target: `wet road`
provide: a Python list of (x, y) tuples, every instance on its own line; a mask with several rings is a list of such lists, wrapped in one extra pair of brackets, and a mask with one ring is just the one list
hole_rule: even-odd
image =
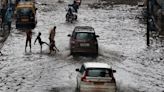
[[(80, 67), (83, 62), (105, 62), (110, 64), (118, 71), (115, 75), (119, 92), (139, 92), (138, 83), (136, 79), (138, 80), (138, 74), (132, 70), (127, 70), (126, 66), (132, 68), (131, 65), (125, 65), (124, 62), (128, 58), (134, 56), (145, 48), (145, 44), (143, 35), (145, 31), (145, 26), (139, 23), (137, 16), (140, 16), (140, 10), (135, 6), (119, 5), (112, 7), (107, 10), (101, 9), (92, 9), (84, 5), (88, 2), (84, 2), (80, 8), (78, 14), (78, 20), (72, 24), (65, 22), (65, 15), (66, 13), (65, 8), (68, 2), (62, 3), (58, 3), (54, 0), (47, 2), (43, 0), (40, 0), (37, 5), (38, 9), (37, 16), (38, 22), (37, 27), (33, 30), (32, 47), (32, 52), (29, 52), (27, 47), (27, 51), (26, 54), (24, 50), (25, 42), (25, 36), (26, 36), (24, 32), (13, 29), (5, 45), (2, 50), (5, 55), (0, 57), (0, 92), (75, 92), (76, 84), (76, 74), (75, 69)], [(94, 27), (96, 32), (100, 37), (98, 38), (99, 44), (99, 56), (96, 58), (88, 57), (84, 57), (74, 58), (70, 55), (69, 46), (69, 39), (66, 35), (71, 33), (75, 26), (79, 26), (80, 25), (86, 25)], [(43, 41), (48, 42), (49, 31), (55, 24), (57, 27), (57, 32), (55, 40), (56, 40), (56, 45), (60, 51), (58, 53), (50, 55), (48, 53), (48, 48), (45, 44), (43, 47), (43, 51), (41, 54), (39, 44), (33, 45), (33, 43), (36, 37), (38, 32), (42, 33), (41, 37)]]

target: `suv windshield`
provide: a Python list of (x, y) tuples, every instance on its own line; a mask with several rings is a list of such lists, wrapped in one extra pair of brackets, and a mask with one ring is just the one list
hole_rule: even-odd
[(30, 8), (21, 8), (17, 10), (17, 14), (22, 15), (26, 15), (27, 16), (32, 15), (33, 12), (32, 11)]
[(91, 40), (95, 39), (95, 37), (94, 33), (81, 32), (77, 32), (79, 33), (76, 33), (76, 39), (79, 40)]
[(92, 77), (112, 77), (112, 70), (103, 68), (101, 69), (102, 68), (98, 69), (100, 68), (96, 69), (88, 69), (87, 74), (87, 76)]

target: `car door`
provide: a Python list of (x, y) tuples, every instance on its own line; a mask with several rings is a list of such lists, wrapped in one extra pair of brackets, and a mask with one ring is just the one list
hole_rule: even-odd
[(85, 65), (82, 65), (78, 73), (77, 78), (77, 86), (79, 89), (80, 85), (81, 79), (85, 70), (86, 70), (84, 66)]

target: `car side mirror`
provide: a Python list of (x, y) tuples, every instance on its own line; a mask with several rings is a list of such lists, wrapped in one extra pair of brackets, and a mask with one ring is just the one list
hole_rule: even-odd
[(75, 70), (78, 72), (81, 70), (77, 69)]
[(116, 74), (116, 70), (112, 70), (114, 74), (115, 72)]
[(71, 37), (71, 35), (69, 34), (66, 36)]
[(99, 37), (99, 35), (96, 35), (96, 37)]
[(144, 7), (144, 5), (145, 7), (144, 2), (139, 2), (138, 5), (138, 7)]

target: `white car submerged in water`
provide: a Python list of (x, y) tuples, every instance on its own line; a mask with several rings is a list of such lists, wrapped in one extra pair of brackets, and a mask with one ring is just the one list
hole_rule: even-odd
[(77, 72), (78, 70), (77, 81), (77, 91), (80, 92), (116, 92), (116, 82), (114, 77), (113, 74), (114, 72), (115, 74), (116, 70), (112, 70), (112, 67), (109, 65), (105, 63), (89, 62), (82, 64), (81, 69), (76, 69)]

